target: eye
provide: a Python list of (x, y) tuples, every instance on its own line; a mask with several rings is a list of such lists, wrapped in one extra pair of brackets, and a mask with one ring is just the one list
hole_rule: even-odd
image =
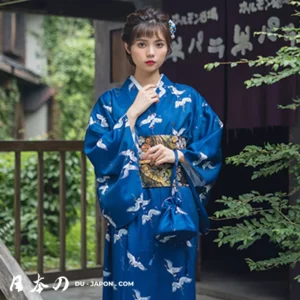
[(145, 47), (145, 43), (144, 42), (140, 42), (136, 45), (141, 48)]
[(156, 44), (158, 48), (162, 48), (164, 45), (164, 43), (158, 43)]

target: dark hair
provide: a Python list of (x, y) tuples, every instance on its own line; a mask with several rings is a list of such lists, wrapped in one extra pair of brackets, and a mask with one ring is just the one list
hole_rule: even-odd
[[(147, 8), (140, 9), (135, 12), (128, 15), (126, 23), (123, 30), (122, 37), (123, 42), (127, 43), (129, 48), (130, 48), (134, 40), (141, 37), (145, 36), (150, 38), (160, 30), (166, 40), (168, 48), (168, 54), (172, 53), (171, 46), (172, 38), (169, 29), (169, 14), (165, 13), (159, 9), (155, 9), (150, 7), (145, 7)], [(126, 54), (130, 62), (134, 67), (135, 65), (130, 54), (126, 50)]]

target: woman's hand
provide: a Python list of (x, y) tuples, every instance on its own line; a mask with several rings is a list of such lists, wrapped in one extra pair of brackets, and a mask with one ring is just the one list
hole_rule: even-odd
[(159, 102), (159, 98), (157, 92), (156, 94), (155, 90), (157, 86), (153, 84), (148, 84), (141, 89), (137, 95), (137, 96), (130, 108), (128, 109), (127, 114), (128, 115), (131, 129), (133, 129), (134, 126), (137, 118), (153, 104)]
[(174, 163), (175, 161), (175, 156), (174, 151), (168, 148), (161, 144), (160, 144), (149, 148), (149, 149), (145, 154), (143, 157), (143, 160), (150, 160), (150, 163), (157, 166), (166, 163)]

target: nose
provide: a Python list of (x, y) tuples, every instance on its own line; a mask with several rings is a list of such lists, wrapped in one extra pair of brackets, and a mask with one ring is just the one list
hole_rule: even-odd
[(148, 49), (147, 50), (147, 57), (154, 57), (155, 53), (155, 49), (154, 49), (153, 45), (149, 45)]

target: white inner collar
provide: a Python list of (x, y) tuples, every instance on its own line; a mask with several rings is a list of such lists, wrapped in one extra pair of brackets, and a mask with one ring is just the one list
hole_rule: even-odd
[[(140, 84), (132, 74), (130, 77), (131, 80), (137, 88), (139, 90), (143, 89), (142, 88), (142, 86)], [(158, 88), (159, 86), (163, 76), (163, 74), (161, 74), (160, 78), (157, 84), (156, 85)]]

